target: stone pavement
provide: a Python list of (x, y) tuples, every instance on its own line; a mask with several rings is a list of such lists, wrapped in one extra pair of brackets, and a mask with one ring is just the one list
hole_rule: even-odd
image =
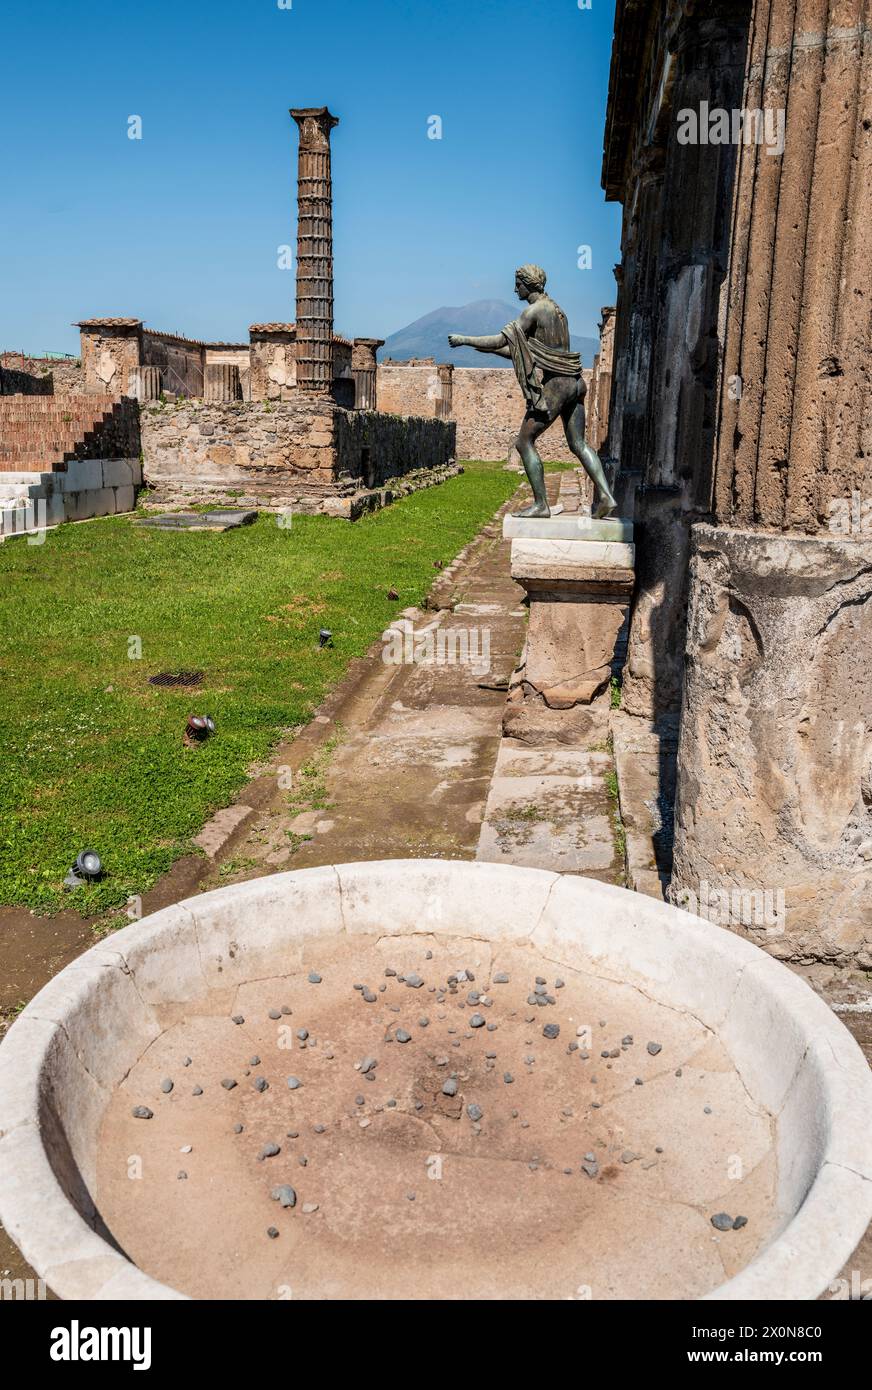
[[(372, 651), (356, 675), (353, 703), (319, 715), (324, 740), (303, 759), (294, 759), (292, 744), (273, 796), (249, 821), (220, 858), (206, 887), (285, 869), (361, 859), (419, 857), (476, 858), (495, 862), (550, 867), (620, 883), (624, 866), (614, 832), (615, 803), (610, 791), (607, 710), (592, 721), (582, 746), (535, 747), (500, 737), (508, 684), (526, 635), (523, 591), (509, 576), (510, 543), (501, 536), (502, 511), (472, 543), (429, 597), (434, 610), (405, 610), (393, 636)], [(560, 477), (551, 475), (548, 486), (555, 493)]]

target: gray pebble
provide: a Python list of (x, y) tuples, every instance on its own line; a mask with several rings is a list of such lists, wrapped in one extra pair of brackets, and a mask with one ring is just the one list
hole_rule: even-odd
[(186, 1057), (183, 1061), (183, 1066), (188, 1067), (192, 1064), (192, 1060), (190, 1057)]
[(150, 1120), (153, 1116), (153, 1111), (146, 1106), (138, 1105), (132, 1108), (132, 1115), (136, 1118)]
[(296, 1031), (296, 1036), (299, 1040), (304, 1041), (308, 1039), (309, 1035), (309, 1030), (305, 1028), (301, 1028)]
[(280, 1010), (275, 1008), (268, 1011), (268, 1017), (272, 1020), (276, 1021), (281, 1019), (282, 1015)]
[(420, 1027), (425, 1027), (429, 1026), (430, 1021), (428, 1017), (423, 1016), (419, 1018), (418, 1023)]
[(295, 1189), (289, 1185), (281, 1185), (274, 1188), (271, 1193), (272, 1200), (280, 1202), (282, 1208), (293, 1208), (297, 1200), (297, 1195)]
[(292, 1015), (292, 1009), (286, 1005), (281, 1006), (281, 1014), (287, 1016)]
[(647, 1052), (652, 1056), (658, 1055), (662, 1049), (662, 1044), (655, 1042), (648, 1042), (647, 1047)]
[(301, 1080), (295, 1076), (289, 1076), (287, 1079), (287, 1085), (289, 1089), (294, 1090), (298, 1089), (302, 1084)]
[(261, 1160), (276, 1156), (281, 1153), (280, 1146), (273, 1143), (268, 1143), (262, 1147), (259, 1157)]
[(196, 1086), (191, 1093), (195, 1096), (199, 1096), (203, 1094), (203, 1088)]
[(356, 1105), (361, 1106), (365, 1104), (365, 1098), (362, 1094), (358, 1094), (355, 1098)]
[(164, 1094), (168, 1094), (172, 1092), (174, 1083), (170, 1078), (166, 1078), (161, 1082), (160, 1089)]
[(314, 1126), (314, 1132), (318, 1134), (324, 1133), (326, 1131), (326, 1127), (323, 1123), (319, 1123)]
[(228, 1078), (224, 1078), (221, 1083), (222, 1087), (226, 1090), (229, 1091), (235, 1088), (238, 1084), (235, 1079)]
[(472, 1121), (477, 1122), (483, 1117), (483, 1112), (480, 1106), (476, 1104), (470, 1104), (467, 1108), (467, 1114)]
[(377, 1066), (377, 1059), (370, 1056), (368, 1056), (361, 1060), (359, 1071), (363, 1074), (367, 1074)]
[(395, 1033), (396, 1041), (402, 1044), (410, 1041), (412, 1035), (406, 1030), (402, 1028), (398, 1028)]
[(445, 1081), (442, 1087), (442, 1093), (447, 1096), (452, 1097), (456, 1095), (458, 1089), (458, 1085), (456, 1080), (450, 1078)]
[(503, 1079), (505, 1084), (512, 1084), (514, 1080), (513, 1076), (509, 1071), (504, 1072)]
[(492, 976), (493, 983), (502, 984), (508, 984), (510, 977), (506, 972), (497, 972)]
[(186, 1171), (180, 1170), (177, 1175), (177, 1180), (187, 1180), (188, 1175)]
[(365, 987), (363, 990), (362, 996), (365, 1002), (369, 1003), (376, 1002), (377, 996), (372, 991)]
[(719, 1231), (723, 1232), (733, 1228), (733, 1217), (724, 1212), (721, 1212), (714, 1215), (710, 1218), (712, 1226)]
[(424, 983), (424, 979), (414, 972), (404, 978), (406, 985), (412, 988), (420, 988)]
[(741, 1229), (748, 1224), (748, 1218), (740, 1215), (736, 1217), (733, 1222), (732, 1229), (737, 1230)]
[(486, 1021), (483, 1015), (476, 1013), (472, 1015), (469, 1021), (472, 1028), (480, 1028), (484, 1026)]
[(249, 1065), (253, 1067), (260, 1065), (261, 1060), (259, 1056), (253, 1056), (250, 1060)]
[(626, 1150), (621, 1155), (621, 1162), (625, 1164), (631, 1163), (639, 1159), (639, 1155), (632, 1151)]
[(242, 1124), (238, 1123), (234, 1125), (234, 1132), (238, 1134), (242, 1133), (244, 1128)]
[(244, 1016), (240, 1015), (236, 1015), (232, 1017), (232, 1022), (237, 1025), (242, 1025), (244, 1022)]
[(322, 981), (322, 977), (317, 971), (311, 970), (308, 975), (308, 982), (314, 984), (320, 984)]
[(257, 1077), (253, 1083), (254, 1089), (261, 1093), (265, 1092), (269, 1087), (268, 1081), (263, 1077)]
[(554, 1023), (549, 1023), (544, 1026), (543, 1031), (543, 1036), (549, 1039), (555, 1039), (559, 1036), (560, 1028), (558, 1024)]
[(279, 1235), (279, 1231), (274, 1227), (272, 1226), (267, 1229), (267, 1234), (270, 1239), (276, 1239)]
[(318, 1211), (320, 1205), (312, 1202), (303, 1204), (302, 1211), (305, 1214), (312, 1214)]

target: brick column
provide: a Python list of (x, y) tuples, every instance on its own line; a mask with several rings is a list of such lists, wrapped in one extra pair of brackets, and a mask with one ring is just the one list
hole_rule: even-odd
[(377, 350), (384, 344), (384, 340), (369, 338), (354, 338), (352, 350), (352, 372), (355, 384), (355, 409), (377, 410)]
[[(872, 560), (872, 533), (859, 522), (834, 535), (834, 507), (850, 517), (852, 494), (868, 497), (870, 406), (869, 266), (872, 261), (872, 82), (868, 0), (755, 0), (743, 105), (770, 113), (786, 113), (783, 154), (751, 142), (740, 149), (723, 332), (725, 340), (712, 505), (716, 525), (694, 526), (676, 817), (674, 895), (708, 886), (784, 894), (784, 919), (763, 938), (774, 954), (872, 968)], [(737, 923), (760, 941), (759, 926)]]
[(326, 107), (290, 109), (299, 129), (298, 191), (298, 244), (296, 333), (297, 386), (300, 390), (319, 393), (330, 393), (333, 379), (333, 297), (332, 198), (330, 134), (339, 121)]

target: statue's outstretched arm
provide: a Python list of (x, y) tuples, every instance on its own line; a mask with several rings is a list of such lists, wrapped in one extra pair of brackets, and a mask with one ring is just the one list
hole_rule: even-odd
[(456, 348), (464, 346), (472, 347), (479, 351), (489, 353), (509, 358), (511, 354), (504, 335), (501, 331), (499, 334), (487, 336), (472, 337), (456, 334), (450, 334), (448, 340), (451, 347)]

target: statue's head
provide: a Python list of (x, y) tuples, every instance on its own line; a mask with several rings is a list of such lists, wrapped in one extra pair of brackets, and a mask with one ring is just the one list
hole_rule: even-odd
[(520, 299), (527, 299), (532, 292), (543, 292), (547, 279), (546, 273), (540, 266), (533, 264), (525, 264), (516, 271), (515, 282), (516, 293)]

